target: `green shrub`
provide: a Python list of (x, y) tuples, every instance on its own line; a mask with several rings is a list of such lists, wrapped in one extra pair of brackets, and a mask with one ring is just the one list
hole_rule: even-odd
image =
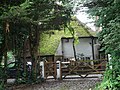
[(5, 90), (3, 80), (0, 84), (0, 90)]

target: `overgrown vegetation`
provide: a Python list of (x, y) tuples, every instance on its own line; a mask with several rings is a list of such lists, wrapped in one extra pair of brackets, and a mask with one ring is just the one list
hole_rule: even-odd
[[(16, 61), (21, 62), (23, 62), (23, 66), (24, 70), (22, 81), (20, 79), (20, 74), (19, 70), (21, 65), (18, 63), (16, 67), (17, 69), (17, 75), (16, 80), (17, 78), (18, 83), (39, 82), (38, 75), (37, 76), (38, 70), (37, 72), (38, 60), (37, 58), (38, 52), (40, 36), (40, 33), (44, 32), (44, 34), (47, 33), (47, 30), (59, 30), (63, 29), (67, 27), (70, 30), (71, 34), (74, 34), (73, 27), (72, 28), (70, 25), (71, 15), (72, 13), (73, 15), (71, 3), (72, 5), (74, 3), (69, 0), (59, 0), (59, 2), (56, 0), (21, 0), (15, 1), (7, 0), (4, 0), (0, 1), (0, 75), (0, 90), (4, 89), (5, 85), (7, 81), (7, 73), (8, 51), (12, 51)], [(120, 86), (120, 33), (120, 9), (119, 11), (120, 5), (120, 0), (86, 0), (87, 2), (86, 6), (90, 8), (89, 12), (90, 12), (92, 16), (96, 16), (99, 17), (97, 21), (97, 26), (102, 28), (102, 30), (99, 34), (99, 39), (102, 46), (101, 50), (105, 50), (107, 54), (111, 54), (111, 58), (108, 64), (104, 77), (103, 81), (99, 87), (98, 86), (98, 90), (101, 89), (106, 90), (104, 89), (113, 90), (119, 90)], [(58, 45), (56, 41), (62, 37), (63, 31), (59, 32), (59, 31), (49, 31), (51, 37), (47, 35), (44, 35), (46, 37), (41, 39), (50, 38), (54, 38), (57, 40), (53, 40), (50, 44), (50, 46), (54, 42)], [(27, 77), (26, 55), (26, 53), (27, 49), (29, 49), (30, 56), (32, 60), (32, 66), (30, 75), (29, 80)], [(58, 32), (61, 34), (57, 39), (53, 36)], [(43, 45), (43, 51), (47, 52), (45, 48), (47, 46)], [(4, 67), (1, 63), (3, 59), (3, 55), (4, 57)], [(53, 53), (52, 51), (55, 51), (56, 48), (48, 53)], [(72, 22), (74, 26), (75, 23)], [(49, 45), (47, 47), (51, 48)], [(76, 30), (76, 32), (80, 32), (78, 31)], [(41, 38), (43, 35), (41, 34), (41, 35)], [(74, 27), (75, 28), (77, 29), (77, 27)]]
[[(0, 3), (0, 66), (3, 71), (4, 71), (1, 77), (3, 76), (2, 80), (1, 78), (0, 78), (3, 82), (3, 86), (6, 84), (7, 80), (7, 66), (8, 60), (7, 55), (8, 57), (8, 51), (12, 51), (12, 52), (15, 57), (15, 61), (24, 63), (23, 64), (24, 73), (23, 77), (24, 77), (23, 82), (27, 83), (25, 79), (27, 79), (26, 52), (28, 49), (30, 55), (32, 64), (31, 68), (30, 77), (30, 81), (35, 82), (38, 80), (38, 74), (37, 76), (38, 71), (37, 69), (38, 63), (37, 54), (38, 56), (39, 38), (41, 36), (39, 36), (42, 31), (49, 30), (60, 30), (61, 28), (65, 28), (69, 22), (71, 17), (71, 7), (68, 8), (67, 5), (69, 2), (70, 1), (59, 0), (59, 2), (55, 0), (20, 0), (16, 1), (6, 0), (2, 0)], [(20, 72), (19, 71), (21, 65), (18, 62), (18, 64), (16, 67), (17, 70), (17, 74), (16, 78), (19, 83)], [(4, 55), (4, 66), (1, 65), (2, 59)]]
[(88, 11), (92, 14), (90, 15), (97, 16), (98, 18), (96, 26), (97, 24), (97, 26), (102, 28), (102, 31), (100, 31), (99, 36), (99, 41), (100, 41), (102, 45), (102, 49), (100, 50), (105, 50), (107, 54), (109, 54), (111, 55), (110, 59), (111, 58), (108, 63), (108, 65), (105, 73), (104, 76), (102, 83), (98, 86), (98, 90), (107, 90), (105, 89), (112, 90), (119, 90), (120, 88), (120, 9), (119, 11), (120, 5), (120, 0), (90, 0), (89, 3), (85, 4), (85, 6), (87, 6), (91, 9)]

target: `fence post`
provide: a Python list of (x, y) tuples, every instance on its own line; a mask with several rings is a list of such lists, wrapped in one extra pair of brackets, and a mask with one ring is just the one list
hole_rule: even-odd
[(62, 80), (62, 64), (60, 60), (59, 64), (60, 72), (60, 80)]
[(60, 79), (61, 81), (61, 61), (58, 61), (56, 62), (57, 66), (57, 79)]
[(56, 81), (57, 76), (56, 78), (57, 74), (57, 66), (56, 62), (53, 63), (54, 69), (54, 77)]
[(46, 62), (42, 61), (41, 60), (40, 65), (42, 68), (42, 78), (45, 79), (45, 63)]

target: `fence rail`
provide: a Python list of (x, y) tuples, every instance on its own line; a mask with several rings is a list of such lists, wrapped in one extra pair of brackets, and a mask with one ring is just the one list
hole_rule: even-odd
[(56, 62), (45, 62), (44, 64), (44, 68), (45, 72), (44, 70), (44, 76), (46, 80), (48, 76), (53, 76), (55, 80), (57, 77), (56, 78), (57, 73), (57, 69)]
[(82, 74), (83, 76), (84, 74), (84, 78), (88, 76), (90, 74), (103, 74), (104, 70), (105, 71), (107, 60), (82, 60), (80, 61), (72, 61), (69, 63), (62, 63), (61, 61), (61, 79), (64, 79), (66, 76), (71, 75), (78, 75), (83, 78)]
[(63, 79), (67, 77), (65, 76), (74, 75), (78, 75), (83, 78), (84, 78), (91, 74), (103, 74), (105, 70), (106, 66), (107, 60), (103, 60), (105, 59), (101, 60), (85, 60), (75, 61), (61, 62), (62, 61), (54, 62), (44, 62), (44, 76), (46, 80), (48, 76), (53, 76), (55, 80), (56, 78)]

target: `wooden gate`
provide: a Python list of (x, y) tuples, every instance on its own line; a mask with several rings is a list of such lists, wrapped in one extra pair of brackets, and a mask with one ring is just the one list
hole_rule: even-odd
[(65, 63), (61, 63), (61, 79), (64, 79), (66, 76), (71, 75), (78, 75), (83, 78), (87, 77), (89, 74), (103, 74), (104, 70), (105, 72), (106, 64), (107, 60), (81, 60), (79, 61), (72, 61)]
[(44, 75), (45, 79), (48, 79), (48, 76), (53, 76), (54, 79), (56, 79), (57, 75), (56, 77), (57, 73), (56, 62), (45, 62), (44, 65)]

